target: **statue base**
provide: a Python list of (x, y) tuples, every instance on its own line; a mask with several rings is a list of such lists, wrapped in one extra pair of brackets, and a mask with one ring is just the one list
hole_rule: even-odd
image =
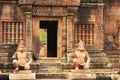
[(16, 74), (15, 73), (9, 74), (9, 80), (36, 80), (36, 76), (34, 75), (37, 75), (33, 73), (25, 74), (27, 71), (26, 72), (24, 71), (25, 72), (24, 74), (22, 70), (22, 73)]

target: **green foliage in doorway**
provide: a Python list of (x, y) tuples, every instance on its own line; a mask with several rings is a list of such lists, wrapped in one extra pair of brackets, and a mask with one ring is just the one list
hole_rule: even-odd
[(39, 32), (39, 36), (40, 34), (39, 40), (43, 42), (47, 41), (47, 30), (45, 29), (40, 29)]

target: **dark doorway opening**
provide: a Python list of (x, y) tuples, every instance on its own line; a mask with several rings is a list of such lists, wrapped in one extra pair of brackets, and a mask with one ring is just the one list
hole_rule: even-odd
[(46, 29), (47, 33), (47, 57), (57, 57), (57, 31), (58, 25), (58, 21), (40, 21), (40, 29)]

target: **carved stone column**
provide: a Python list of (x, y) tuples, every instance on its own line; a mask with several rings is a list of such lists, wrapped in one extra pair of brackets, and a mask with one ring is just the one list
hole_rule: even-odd
[(67, 19), (67, 49), (72, 48), (72, 40), (73, 42), (72, 38), (73, 40), (72, 35), (72, 27), (73, 23), (72, 25), (73, 20), (72, 22), (72, 16), (68, 16)]
[(68, 18), (64, 17), (62, 19), (62, 27), (63, 25), (62, 30), (62, 48), (63, 52), (62, 50), (62, 55), (63, 59), (66, 59), (67, 51), (67, 36), (66, 38), (67, 34), (67, 19)]
[(26, 44), (27, 52), (30, 52), (31, 54), (32, 50), (32, 12), (25, 12), (26, 16)]
[(35, 0), (20, 0), (18, 1), (19, 5), (23, 11), (25, 15), (26, 19), (25, 21), (26, 23), (25, 22), (26, 32), (25, 30), (26, 34), (26, 48), (28, 53), (32, 55), (32, 5), (34, 1)]
[(98, 32), (99, 38), (99, 49), (102, 50), (103, 50), (104, 41), (102, 40), (104, 40), (103, 27), (103, 5), (99, 5), (98, 7), (99, 11), (98, 18), (99, 16), (98, 21), (99, 21), (98, 24), (98, 28), (99, 34)]
[(72, 62), (72, 56), (71, 58), (73, 51), (73, 43), (72, 45), (73, 39), (73, 24), (74, 26), (73, 22), (73, 18), (75, 17), (72, 17), (76, 14), (73, 14), (77, 11), (78, 7), (70, 7), (68, 8), (67, 21), (67, 62)]
[(73, 39), (72, 41), (73, 37), (72, 39), (73, 35), (72, 29), (73, 23), (73, 17), (69, 15), (67, 18), (67, 62), (72, 62), (72, 56), (71, 58), (73, 51), (72, 43)]
[(118, 48), (120, 51), (120, 27), (118, 27)]

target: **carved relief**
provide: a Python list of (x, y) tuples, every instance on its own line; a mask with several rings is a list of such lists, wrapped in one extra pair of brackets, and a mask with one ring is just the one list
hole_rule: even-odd
[(35, 0), (19, 0), (19, 4), (33, 4)]
[(35, 0), (35, 4), (38, 5), (65, 5), (64, 0)]
[[(21, 6), (25, 13), (26, 12), (32, 12), (32, 15), (39, 16), (66, 16), (66, 14), (68, 10), (67, 8), (68, 8), (67, 6), (69, 5), (70, 6), (68, 7), (73, 6), (71, 5), (76, 6), (79, 4), (80, 0), (19, 0), (19, 4), (23, 4)], [(77, 9), (73, 9), (71, 10), (76, 10)], [(70, 4), (67, 3), (68, 1), (69, 3)], [(69, 10), (71, 9), (70, 7)], [(75, 11), (71, 11), (73, 12)], [(28, 4), (30, 5), (27, 5)]]
[(64, 13), (67, 13), (67, 9), (62, 7), (54, 7), (52, 10), (53, 16), (58, 16), (56, 15), (61, 16), (67, 15)]
[(32, 43), (31, 45), (32, 41), (32, 15), (27, 13), (26, 14), (26, 36), (27, 34), (26, 43), (27, 45), (26, 46), (28, 50), (26, 51), (30, 51), (32, 47)]
[(33, 7), (33, 15), (42, 16), (64, 16), (67, 11), (67, 8), (63, 7), (41, 7), (37, 6), (39, 7)]
[(70, 5), (76, 5), (80, 4), (80, 0), (19, 0), (19, 4), (29, 4), (42, 5), (67, 5), (65, 6)]

